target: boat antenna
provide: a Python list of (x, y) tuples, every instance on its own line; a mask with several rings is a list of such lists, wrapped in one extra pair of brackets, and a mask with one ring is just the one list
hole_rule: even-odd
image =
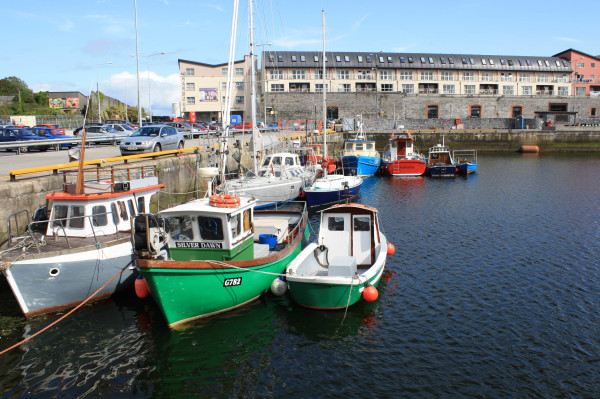
[(257, 152), (256, 148), (258, 138), (256, 133), (258, 129), (256, 125), (256, 90), (255, 67), (253, 35), (254, 35), (253, 22), (253, 0), (249, 0), (249, 50), (251, 66), (251, 72), (250, 76), (251, 82), (251, 112), (252, 134), (252, 142), (253, 152), (252, 157), (254, 161), (253, 163), (255, 176), (258, 176), (258, 163), (256, 154)]
[(77, 176), (75, 190), (75, 195), (81, 195), (85, 194), (85, 188), (83, 172), (85, 151), (86, 136), (87, 130), (85, 126), (90, 102), (90, 98), (92, 95), (93, 80), (90, 87), (90, 94), (87, 99), (86, 110), (83, 121), (82, 132), (82, 136), (81, 147), (79, 157), (79, 163), (77, 171)]
[[(323, 161), (328, 161), (327, 140), (326, 136), (327, 132), (327, 120), (326, 97), (326, 67), (325, 36), (325, 12), (326, 11), (322, 10), (322, 23), (323, 45), (322, 62), (323, 94), (323, 145), (324, 143), (323, 152)], [(324, 173), (325, 177), (327, 174), (327, 168), (325, 168)]]

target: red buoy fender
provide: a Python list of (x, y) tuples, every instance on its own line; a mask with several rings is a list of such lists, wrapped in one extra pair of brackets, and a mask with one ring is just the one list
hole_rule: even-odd
[(395, 247), (392, 243), (388, 243), (387, 246), (387, 255), (390, 256), (394, 254), (395, 252)]
[(365, 287), (362, 293), (363, 298), (368, 302), (372, 302), (376, 300), (378, 297), (378, 291), (375, 286), (369, 285)]
[(135, 282), (135, 286), (134, 284), (136, 296), (141, 299), (142, 299), (146, 298), (149, 294), (149, 288), (146, 281), (141, 274), (136, 278)]

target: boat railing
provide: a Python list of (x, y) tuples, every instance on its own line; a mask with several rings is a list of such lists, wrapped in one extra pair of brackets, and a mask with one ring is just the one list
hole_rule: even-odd
[(477, 160), (477, 151), (475, 150), (457, 150), (453, 151), (453, 159), (454, 159), (456, 163), (475, 162), (476, 164)]
[[(98, 165), (96, 167), (83, 169), (83, 178), (86, 183), (103, 183), (112, 185), (112, 193), (116, 190), (115, 182), (129, 182), (133, 180), (140, 180), (145, 178), (158, 176), (158, 172), (157, 165), (118, 167), (112, 166), (105, 168)], [(72, 184), (76, 180), (78, 171), (71, 169), (62, 171), (63, 177), (63, 186), (66, 187)]]

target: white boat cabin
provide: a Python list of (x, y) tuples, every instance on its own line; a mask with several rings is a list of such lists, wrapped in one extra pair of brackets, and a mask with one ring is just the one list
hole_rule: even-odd
[(298, 176), (304, 173), (304, 169), (297, 154), (291, 153), (274, 153), (266, 156), (261, 165), (259, 173), (262, 176), (271, 174), (277, 177), (282, 176), (282, 172), (287, 171), (293, 176)]
[(85, 194), (74, 194), (74, 184), (65, 184), (65, 191), (48, 194), (47, 198), (52, 204), (46, 235), (50, 237), (55, 236), (78, 237), (82, 238), (112, 235), (121, 232), (129, 232), (131, 228), (131, 221), (137, 214), (149, 212), (151, 197), (165, 185), (158, 184), (158, 177), (153, 176), (140, 179), (115, 183), (109, 182), (102, 182), (84, 183)]
[(413, 140), (412, 135), (408, 132), (401, 132), (397, 133), (395, 137), (390, 138), (389, 145), (389, 153), (386, 152), (387, 157), (389, 161), (401, 160), (406, 159), (410, 160), (417, 159), (422, 159), (422, 155), (415, 151), (413, 144)]
[(371, 141), (356, 139), (351, 139), (344, 142), (343, 156), (367, 156), (378, 157), (379, 155), (375, 149), (375, 142)]
[(372, 265), (376, 258), (377, 249), (380, 245), (378, 213), (376, 209), (359, 204), (340, 204), (322, 211), (318, 243), (327, 247), (329, 260), (338, 257), (353, 257), (358, 267)]

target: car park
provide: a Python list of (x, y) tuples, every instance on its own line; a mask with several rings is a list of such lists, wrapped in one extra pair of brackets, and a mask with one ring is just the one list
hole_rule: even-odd
[[(33, 133), (37, 136), (47, 139), (73, 139), (76, 137), (69, 135), (67, 135), (54, 128), (40, 127), (35, 127), (26, 129)], [(73, 142), (71, 143), (63, 143), (52, 146), (56, 151), (61, 148), (71, 148), (76, 144)]]
[(185, 142), (185, 138), (182, 132), (178, 131), (175, 127), (161, 124), (147, 125), (136, 130), (130, 137), (126, 138), (121, 142), (119, 147), (122, 155), (129, 155), (148, 152), (155, 152), (178, 149), (184, 148)]
[[(8, 144), (16, 142), (25, 141), (36, 141), (45, 140), (47, 139), (38, 136), (28, 130), (23, 128), (11, 127), (4, 127), (0, 129), (0, 143), (4, 144)], [(35, 150), (44, 151), (48, 150), (52, 146), (44, 144), (45, 145), (28, 145), (16, 146), (13, 148), (6, 148), (7, 151), (15, 150), (19, 150), (21, 152), (26, 152), (30, 150)]]
[[(120, 132), (109, 126), (103, 125), (94, 125), (90, 126), (86, 126), (86, 140), (93, 139), (93, 143), (109, 143), (115, 145), (123, 140), (124, 138), (129, 137), (129, 134)], [(82, 131), (77, 132), (77, 136), (81, 136)]]

